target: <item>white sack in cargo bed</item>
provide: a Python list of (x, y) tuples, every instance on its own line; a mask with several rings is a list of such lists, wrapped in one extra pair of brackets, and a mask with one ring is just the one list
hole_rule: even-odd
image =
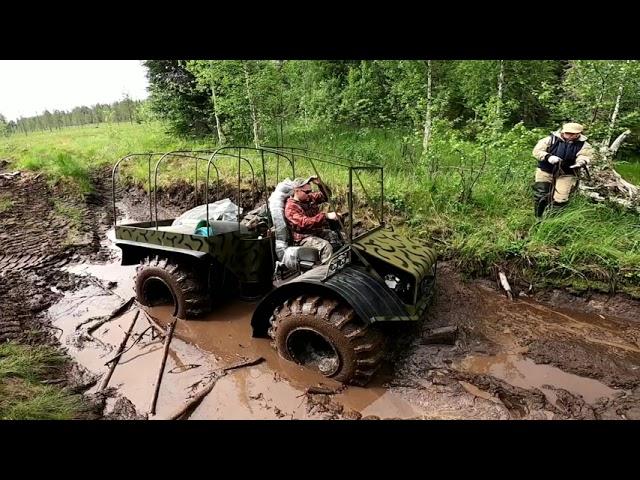
[[(238, 212), (242, 213), (242, 209), (237, 207), (229, 198), (209, 203), (209, 221), (238, 221)], [(202, 204), (182, 214), (173, 221), (172, 226), (191, 226), (195, 229), (198, 222), (202, 220), (206, 220), (206, 204)]]

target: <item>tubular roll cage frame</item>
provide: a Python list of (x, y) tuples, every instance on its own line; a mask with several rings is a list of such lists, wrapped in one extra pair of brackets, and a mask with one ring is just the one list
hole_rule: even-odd
[[(148, 165), (149, 206), (150, 222), (155, 222), (155, 229), (158, 230), (157, 185), (159, 165), (168, 158), (184, 158), (195, 160), (195, 203), (198, 204), (198, 166), (200, 161), (207, 161), (207, 168), (204, 192), (206, 208), (207, 228), (209, 228), (209, 191), (211, 167), (216, 171), (216, 199), (219, 195), (221, 182), (219, 169), (214, 162), (219, 157), (237, 158), (238, 181), (237, 185), (238, 223), (240, 223), (241, 195), (241, 165), (243, 160), (249, 167), (251, 172), (251, 184), (256, 185), (255, 170), (251, 160), (243, 156), (241, 151), (259, 153), (262, 170), (263, 192), (267, 195), (267, 183), (265, 163), (265, 154), (276, 156), (276, 181), (280, 180), (280, 158), (286, 159), (290, 166), (293, 179), (295, 176), (296, 158), (309, 161), (316, 176), (320, 178), (315, 162), (324, 163), (348, 169), (348, 206), (351, 216), (353, 211), (353, 198), (354, 174), (364, 193), (369, 204), (374, 205), (358, 172), (363, 171), (378, 171), (380, 176), (379, 181), (380, 188), (379, 215), (374, 210), (374, 214), (379, 224), (353, 239), (353, 215), (349, 222), (348, 239), (350, 243), (371, 232), (385, 227), (384, 214), (384, 174), (382, 166), (351, 160), (343, 156), (314, 151), (307, 148), (262, 146), (257, 147), (239, 146), (223, 146), (213, 149), (189, 150), (178, 150), (165, 153), (135, 153), (126, 155), (118, 160), (112, 170), (112, 204), (114, 216), (114, 227), (117, 226), (116, 191), (116, 179), (120, 165), (123, 161), (147, 157)], [(159, 157), (155, 166), (152, 184), (151, 163), (154, 157)], [(331, 208), (335, 211), (333, 200), (327, 195)], [(338, 220), (343, 231), (345, 226)], [(268, 211), (268, 196), (266, 203)]]

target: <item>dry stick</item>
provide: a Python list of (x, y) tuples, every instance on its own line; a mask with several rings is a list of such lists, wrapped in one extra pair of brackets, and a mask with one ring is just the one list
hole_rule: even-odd
[(262, 357), (258, 357), (252, 360), (239, 363), (222, 369), (222, 375), (216, 375), (209, 385), (200, 392), (192, 399), (168, 418), (170, 420), (186, 419), (188, 417), (185, 415), (198, 405), (213, 389), (218, 380), (224, 376), (229, 371), (243, 367), (256, 365), (262, 363), (265, 359)]
[(148, 321), (153, 328), (158, 331), (158, 332), (161, 336), (165, 336), (165, 331), (147, 312), (143, 310), (143, 312)]
[(131, 308), (135, 300), (135, 297), (131, 297), (131, 298), (122, 304), (118, 307), (105, 319), (99, 321), (95, 324), (87, 329), (87, 333), (90, 335), (96, 330), (102, 326), (103, 324), (108, 322), (121, 315)]
[(83, 321), (76, 325), (75, 329), (76, 331), (80, 329), (81, 327), (85, 325), (93, 322), (98, 320), (101, 321), (105, 319), (105, 317), (103, 316), (99, 316), (95, 317), (92, 317), (88, 319)]
[(114, 359), (109, 371), (100, 386), (99, 391), (103, 391), (107, 386), (112, 375), (118, 363), (124, 349), (133, 329), (141, 310), (137, 310), (133, 319), (118, 349), (118, 353)]
[(89, 281), (99, 288), (106, 292), (107, 294), (114, 295), (124, 300), (124, 298), (120, 295), (114, 291), (107, 288), (98, 281), (92, 277), (87, 277)]
[[(142, 338), (147, 332), (147, 331), (151, 330), (151, 327), (147, 327), (142, 333), (138, 334), (138, 337), (134, 339), (133, 343), (125, 350), (121, 353), (119, 353), (104, 364), (106, 366), (110, 364), (112, 362), (118, 357), (129, 351), (138, 343), (139, 343)], [(91, 337), (94, 340), (98, 340), (92, 337)]]
[(164, 371), (169, 350), (169, 346), (172, 339), (174, 330), (176, 325), (177, 319), (174, 319), (167, 327), (167, 332), (165, 336), (164, 343), (164, 350), (162, 359), (160, 367), (156, 381), (154, 392), (151, 403), (149, 414), (154, 416), (156, 412), (156, 405), (157, 401), (162, 378)]
[(499, 276), (500, 282), (502, 286), (506, 292), (510, 300), (513, 300), (513, 296), (510, 285), (509, 284), (505, 274), (501, 271), (499, 271)]

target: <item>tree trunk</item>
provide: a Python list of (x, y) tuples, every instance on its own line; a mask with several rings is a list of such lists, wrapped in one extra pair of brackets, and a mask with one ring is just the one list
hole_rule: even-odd
[(502, 105), (503, 96), (504, 74), (504, 61), (500, 59), (500, 67), (498, 79), (498, 91), (497, 98), (498, 100), (496, 110), (497, 117), (500, 118)]
[[(623, 72), (619, 87), (615, 105), (611, 117), (608, 129), (607, 137), (603, 143), (603, 147), (608, 146), (611, 140), (611, 136), (614, 129), (616, 120), (618, 115), (624, 86), (624, 82), (626, 74), (626, 68)], [(629, 60), (626, 61), (629, 63)]]
[(425, 154), (428, 150), (429, 142), (431, 134), (431, 129), (432, 119), (431, 115), (432, 99), (432, 73), (431, 60), (427, 60), (427, 100), (425, 122), (424, 126), (423, 147), (423, 151)]
[(218, 139), (219, 144), (223, 145), (226, 143), (226, 139), (222, 131), (221, 123), (219, 117), (219, 113), (217, 101), (216, 90), (214, 83), (212, 82), (211, 84), (212, 98), (214, 110), (214, 114), (216, 122), (216, 126)]
[(259, 138), (259, 125), (258, 114), (257, 110), (252, 94), (249, 76), (248, 66), (248, 62), (244, 61), (243, 64), (247, 94), (253, 122), (253, 131), (254, 143), (257, 149), (260, 143)]

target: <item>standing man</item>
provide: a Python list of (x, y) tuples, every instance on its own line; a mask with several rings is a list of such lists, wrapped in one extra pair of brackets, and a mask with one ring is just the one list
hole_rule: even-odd
[(561, 208), (567, 203), (571, 192), (577, 184), (577, 172), (581, 167), (585, 167), (591, 162), (594, 152), (586, 137), (582, 134), (584, 127), (577, 123), (565, 123), (561, 130), (555, 132), (539, 141), (533, 150), (533, 155), (538, 161), (538, 167), (535, 174), (534, 195), (536, 217), (541, 217), (546, 207), (552, 202), (555, 207)]
[[(334, 212), (323, 213), (319, 211), (319, 205), (327, 201), (330, 194), (328, 187), (317, 177), (313, 176), (307, 179), (298, 178), (293, 182), (293, 196), (287, 199), (284, 216), (292, 232), (294, 244), (316, 248), (319, 252), (321, 261), (326, 262), (331, 256), (333, 252), (333, 244), (340, 244), (337, 233), (329, 229), (328, 220), (338, 220), (338, 214)], [(311, 183), (315, 183), (321, 187), (321, 191), (313, 193)]]

